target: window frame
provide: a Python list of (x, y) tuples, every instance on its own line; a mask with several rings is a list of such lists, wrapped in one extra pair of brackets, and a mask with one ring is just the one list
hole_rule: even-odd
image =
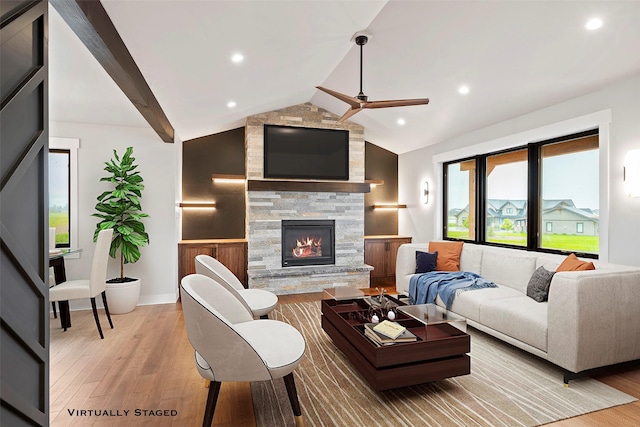
[[(49, 137), (49, 151), (68, 151), (69, 153), (69, 218), (69, 246), (72, 248), (78, 248), (78, 167), (78, 151), (80, 147), (80, 138), (53, 137)], [(67, 256), (67, 258), (79, 258), (80, 254), (76, 253)]]
[[(446, 223), (442, 230), (442, 238), (446, 240), (463, 241), (475, 244), (491, 246), (497, 246), (544, 253), (563, 254), (574, 253), (578, 256), (586, 258), (601, 259), (602, 242), (600, 242), (598, 253), (585, 253), (577, 251), (542, 248), (538, 239), (546, 225), (541, 224), (540, 202), (541, 198), (541, 183), (542, 147), (548, 145), (596, 135), (600, 136), (602, 132), (599, 125), (583, 131), (571, 133), (561, 136), (528, 143), (477, 155), (443, 162), (443, 183), (444, 191), (443, 210), (443, 218), (447, 218), (448, 205), (446, 172), (448, 165), (470, 160), (476, 160), (476, 231), (474, 239), (459, 239), (447, 237)], [(499, 154), (517, 151), (527, 149), (528, 157), (527, 163), (528, 175), (527, 216), (527, 241), (526, 246), (504, 244), (486, 241), (486, 202), (485, 198), (487, 182), (487, 178), (485, 173), (487, 158)], [(600, 174), (602, 174), (602, 165), (599, 164)], [(603, 149), (602, 145), (599, 145), (599, 150)]]

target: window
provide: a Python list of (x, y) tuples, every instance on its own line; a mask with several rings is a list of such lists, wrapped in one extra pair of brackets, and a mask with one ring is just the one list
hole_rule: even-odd
[[(49, 225), (56, 228), (56, 247), (78, 247), (78, 205), (77, 201), (78, 161), (79, 138), (67, 138), (49, 137)], [(79, 254), (69, 256), (76, 259)]]
[(70, 205), (70, 150), (50, 149), (49, 155), (49, 228), (56, 228), (55, 239), (55, 247), (70, 247)]
[(444, 235), (448, 238), (470, 240), (474, 240), (476, 232), (475, 228), (476, 196), (476, 160), (469, 160), (449, 164), (444, 168), (445, 178), (446, 210), (445, 217), (447, 218)]
[[(469, 240), (477, 243), (489, 243), (504, 246), (515, 246), (543, 252), (563, 253), (574, 252), (581, 256), (597, 257), (599, 250), (599, 136), (597, 129), (542, 141), (498, 152), (479, 155), (472, 158), (443, 163), (445, 190), (444, 211), (448, 219), (443, 232), (444, 238)], [(463, 215), (468, 217), (466, 223), (459, 220)]]
[(526, 220), (527, 216), (527, 149), (515, 150), (488, 156), (486, 158), (486, 205), (485, 212), (487, 220), (486, 235), (485, 241), (493, 243), (500, 243), (509, 245), (526, 246), (527, 240)]
[(583, 253), (597, 254), (599, 247), (598, 225), (599, 197), (599, 163), (598, 134), (541, 145), (541, 185), (542, 203), (538, 210), (541, 221), (550, 221), (557, 224), (553, 231), (541, 233), (541, 238), (538, 244), (540, 248), (567, 251), (577, 251)]

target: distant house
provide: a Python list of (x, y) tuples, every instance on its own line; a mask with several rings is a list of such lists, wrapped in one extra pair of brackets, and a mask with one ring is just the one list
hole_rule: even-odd
[[(556, 200), (542, 200), (542, 216), (541, 225), (543, 234), (566, 234), (589, 235), (598, 235), (599, 229), (599, 217), (598, 212), (587, 208), (577, 208), (571, 199), (560, 199)], [(527, 221), (527, 200), (511, 200), (487, 199), (487, 227), (496, 230), (502, 229), (505, 219), (509, 219), (513, 225), (516, 232), (526, 229)], [(455, 222), (456, 226), (463, 227), (469, 215), (468, 205), (462, 209), (453, 209), (449, 211), (450, 223)]]

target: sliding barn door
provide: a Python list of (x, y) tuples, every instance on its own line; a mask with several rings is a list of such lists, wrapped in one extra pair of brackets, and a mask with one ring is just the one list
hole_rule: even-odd
[(1, 399), (0, 418), (2, 426), (45, 426), (49, 424), (49, 330), (48, 287), (45, 282), (48, 272), (48, 232), (48, 178), (47, 174), (48, 134), (47, 1), (2, 1), (0, 3), (0, 84), (1, 99), (0, 122), (0, 227), (1, 249), (0, 261), (1, 373)]

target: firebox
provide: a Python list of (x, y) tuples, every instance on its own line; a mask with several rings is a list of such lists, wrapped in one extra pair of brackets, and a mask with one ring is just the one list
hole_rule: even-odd
[(319, 265), (335, 264), (335, 220), (282, 220), (282, 267), (296, 266)]

